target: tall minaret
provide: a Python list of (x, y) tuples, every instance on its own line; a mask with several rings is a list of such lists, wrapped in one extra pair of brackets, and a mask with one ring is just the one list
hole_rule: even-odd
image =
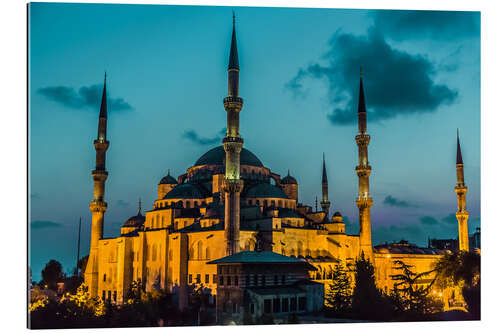
[(371, 228), (370, 213), (370, 209), (373, 203), (372, 199), (369, 192), (369, 178), (371, 171), (371, 167), (368, 161), (368, 146), (370, 141), (370, 137), (366, 132), (367, 128), (365, 99), (363, 87), (362, 74), (360, 69), (360, 82), (358, 108), (358, 134), (355, 139), (358, 146), (358, 157), (359, 163), (356, 167), (356, 171), (359, 181), (359, 193), (356, 199), (356, 203), (359, 210), (360, 232), (360, 253), (364, 253), (365, 258), (372, 258), (372, 253)]
[(107, 209), (107, 204), (104, 200), (105, 186), (105, 182), (108, 176), (105, 166), (106, 158), (106, 152), (109, 146), (109, 142), (106, 137), (107, 123), (106, 83), (106, 74), (105, 74), (103, 91), (100, 110), (98, 128), (97, 139), (93, 141), (96, 152), (96, 166), (92, 173), (92, 177), (94, 181), (94, 186), (93, 199), (90, 203), (90, 210), (92, 213), (91, 240), (89, 257), (85, 274), (85, 281), (89, 288), (89, 291), (92, 297), (98, 296), (98, 261), (99, 241), (103, 236), (103, 226), (104, 214)]
[(323, 156), (322, 183), (322, 199), (320, 204), (321, 204), (322, 209), (326, 214), (326, 219), (330, 218), (329, 217), (329, 214), (330, 202), (328, 199), (328, 183), (326, 169), (325, 160), (325, 156), (323, 152)]
[(225, 197), (225, 227), (226, 255), (231, 255), (239, 252), (240, 210), (240, 193), (243, 188), (243, 182), (240, 178), (240, 154), (243, 144), (243, 140), (239, 134), (239, 114), (243, 105), (243, 100), (239, 96), (239, 66), (235, 28), (235, 17), (233, 12), (233, 27), (228, 69), (228, 97), (224, 98), (224, 107), (227, 113), (227, 133), (222, 142), (226, 154), (225, 177), (223, 185), (223, 189)]
[(457, 208), (456, 216), (458, 221), (459, 237), (459, 251), (469, 251), (469, 247), (468, 228), (467, 223), (469, 215), (466, 209), (466, 198), (467, 186), (465, 186), (464, 177), (463, 163), (460, 144), (458, 130), (457, 128), (457, 152), (456, 161), (457, 183), (455, 187), (455, 191), (457, 195)]

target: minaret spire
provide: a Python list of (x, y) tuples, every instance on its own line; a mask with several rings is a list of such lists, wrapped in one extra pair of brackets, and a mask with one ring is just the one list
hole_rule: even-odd
[(93, 199), (90, 203), (90, 209), (92, 213), (91, 240), (89, 257), (85, 271), (85, 282), (89, 288), (89, 291), (92, 297), (98, 296), (99, 287), (98, 284), (98, 270), (99, 240), (103, 238), (103, 230), (104, 214), (107, 209), (107, 204), (104, 200), (105, 188), (105, 182), (108, 176), (106, 169), (106, 152), (109, 146), (109, 142), (106, 135), (107, 129), (106, 74), (105, 75), (102, 98), (101, 102), (98, 126), (98, 135), (96, 140), (94, 140), (94, 147), (96, 151), (96, 164), (95, 168), (92, 172), (92, 176), (94, 183)]
[(459, 131), (457, 127), (457, 151), (456, 164), (463, 164), (463, 162), (461, 150), (459, 136)]
[(99, 115), (98, 134), (98, 140), (102, 142), (106, 141), (107, 127), (107, 102), (106, 83), (106, 79), (107, 75), (105, 71), (104, 82), (103, 91), (101, 101), (100, 111)]
[(358, 176), (359, 193), (356, 199), (356, 203), (359, 210), (360, 232), (360, 254), (363, 253), (366, 258), (374, 259), (372, 257), (373, 251), (371, 237), (371, 218), (370, 211), (373, 201), (369, 192), (369, 177), (372, 169), (368, 161), (368, 146), (370, 141), (370, 137), (367, 133), (366, 109), (366, 105), (363, 85), (362, 70), (360, 67), (360, 83), (358, 105), (358, 134), (355, 139), (358, 147), (358, 166), (356, 166), (356, 172)]
[(326, 214), (326, 220), (328, 220), (329, 216), (330, 201), (328, 199), (328, 184), (326, 168), (325, 159), (325, 155), (323, 152), (322, 178), (322, 196), (321, 205), (322, 209)]
[(243, 182), (240, 178), (240, 154), (243, 144), (243, 140), (239, 134), (239, 114), (243, 105), (243, 99), (239, 97), (239, 66), (236, 37), (235, 24), (235, 17), (233, 11), (233, 26), (228, 69), (228, 95), (224, 100), (224, 107), (227, 113), (227, 128), (226, 137), (222, 140), (224, 149), (226, 154), (225, 176), (222, 188), (224, 192), (225, 208), (225, 229), (226, 255), (231, 255), (240, 251), (239, 243), (240, 217), (240, 193), (243, 188)]
[(459, 251), (469, 251), (469, 247), (468, 228), (467, 223), (469, 215), (466, 209), (466, 199), (467, 187), (464, 181), (464, 167), (461, 150), (458, 129), (457, 130), (457, 153), (456, 164), (457, 184), (455, 187), (455, 191), (457, 195), (457, 210), (456, 215), (458, 223), (459, 235)]
[(141, 198), (139, 198), (138, 209), (138, 215), (142, 215), (141, 212)]

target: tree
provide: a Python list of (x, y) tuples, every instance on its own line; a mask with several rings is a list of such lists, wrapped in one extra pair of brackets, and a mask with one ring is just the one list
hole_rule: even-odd
[(474, 252), (458, 251), (459, 252), (448, 253), (442, 256), (442, 258), (435, 263), (434, 268), (436, 272), (437, 283), (442, 287), (453, 286), (458, 286), (462, 283), (469, 287), (476, 285), (480, 277), (480, 255)]
[(326, 300), (327, 304), (334, 312), (338, 314), (342, 314), (346, 313), (350, 309), (352, 293), (351, 292), (351, 284), (350, 279), (348, 273), (341, 262), (336, 265), (333, 273), (332, 282), (329, 287), (329, 291), (326, 296)]
[(435, 267), (437, 284), (443, 287), (457, 287), (461, 288), (463, 298), (466, 303), (466, 307), (473, 319), (480, 319), (480, 277), (481, 273), (480, 260), (480, 256), (477, 252), (457, 251), (459, 252), (448, 253), (442, 256), (442, 258), (436, 262)]
[(65, 277), (63, 272), (62, 265), (58, 261), (54, 260), (50, 260), (42, 271), (42, 281), (39, 283), (43, 286), (47, 285), (47, 288), (54, 290), (57, 290), (57, 283), (62, 281)]
[(354, 316), (360, 319), (377, 320), (390, 320), (392, 316), (392, 308), (388, 298), (376, 287), (374, 272), (374, 268), (370, 261), (365, 258), (363, 252), (360, 259), (359, 257), (355, 263), (355, 284), (352, 296), (352, 312)]
[(400, 260), (396, 260), (394, 269), (402, 271), (399, 274), (391, 275), (391, 279), (395, 281), (394, 288), (393, 299), (398, 304), (397, 308), (405, 312), (405, 317), (420, 317), (434, 313), (443, 311), (443, 302), (437, 298), (430, 296), (430, 291), (435, 281), (435, 279), (425, 286), (419, 286), (419, 283), (426, 277), (427, 277), (433, 273), (433, 270), (420, 273), (416, 273), (411, 270), (412, 266), (407, 264)]

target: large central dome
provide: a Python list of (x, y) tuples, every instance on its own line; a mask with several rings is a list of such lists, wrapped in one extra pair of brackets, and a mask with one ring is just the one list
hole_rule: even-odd
[[(195, 166), (206, 165), (212, 164), (213, 165), (224, 165), (225, 159), (225, 152), (223, 146), (221, 145), (210, 150), (204, 154), (196, 161)], [(263, 167), (262, 163), (255, 154), (248, 150), (243, 147), (240, 156), (240, 165), (249, 165), (254, 166)]]

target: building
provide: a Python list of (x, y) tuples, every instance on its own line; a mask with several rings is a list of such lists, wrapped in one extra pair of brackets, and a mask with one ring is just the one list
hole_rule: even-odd
[(212, 261), (207, 264), (217, 264), (217, 300), (216, 304), (217, 322), (223, 324), (233, 321), (239, 324), (243, 323), (245, 314), (254, 322), (264, 315), (269, 315), (277, 319), (286, 318), (293, 313), (308, 313), (317, 312), (322, 309), (324, 301), (324, 285), (310, 280), (310, 272), (318, 270), (306, 261), (278, 254), (271, 251), (257, 251), (244, 251)]
[[(369, 179), (372, 168), (368, 158), (369, 135), (367, 131), (367, 116), (362, 75), (360, 79), (358, 110), (358, 133), (355, 138), (358, 150), (359, 162), (355, 169), (358, 176), (358, 195), (353, 195), (359, 211), (360, 234), (356, 235), (347, 234), (341, 213), (336, 211), (331, 217), (325, 157), (323, 162), (321, 211), (298, 202), (298, 181), (289, 173), (283, 177), (264, 165), (256, 155), (243, 147), (244, 141), (239, 132), (239, 114), (243, 109), (243, 100), (239, 95), (239, 66), (234, 18), (228, 70), (228, 96), (222, 101), (227, 114), (227, 132), (221, 146), (214, 147), (201, 156), (182, 174), (175, 178), (169, 173), (159, 181), (156, 199), (151, 208), (143, 213), (139, 203), (138, 213), (125, 221), (117, 237), (103, 237), (104, 215), (107, 209), (105, 198), (105, 184), (108, 174), (106, 167), (106, 152), (110, 144), (107, 137), (106, 77), (104, 83), (99, 119), (97, 139), (93, 142), (96, 152), (96, 166), (92, 173), (94, 184), (94, 194), (90, 206), (92, 221), (90, 253), (84, 276), (91, 295), (118, 303), (122, 302), (132, 281), (141, 281), (147, 290), (158, 288), (170, 291), (178, 296), (180, 309), (186, 307), (189, 288), (202, 285), (213, 295), (217, 295), (218, 267), (208, 263), (216, 259), (254, 250), (258, 241), (261, 249), (292, 258), (304, 259), (316, 269), (312, 278), (328, 287), (335, 264), (341, 262), (345, 265), (351, 264), (362, 254), (375, 264), (378, 287), (391, 290), (393, 283), (391, 277), (394, 258), (408, 262), (419, 271), (427, 271), (440, 256), (440, 251), (420, 252), (416, 250), (404, 253), (392, 247), (372, 247), (370, 210), (374, 202), (370, 196)], [(455, 190), (459, 199), (458, 219), (460, 233), (467, 229), (467, 213), (465, 209), (465, 187), (459, 142), (457, 148), (457, 186)]]

